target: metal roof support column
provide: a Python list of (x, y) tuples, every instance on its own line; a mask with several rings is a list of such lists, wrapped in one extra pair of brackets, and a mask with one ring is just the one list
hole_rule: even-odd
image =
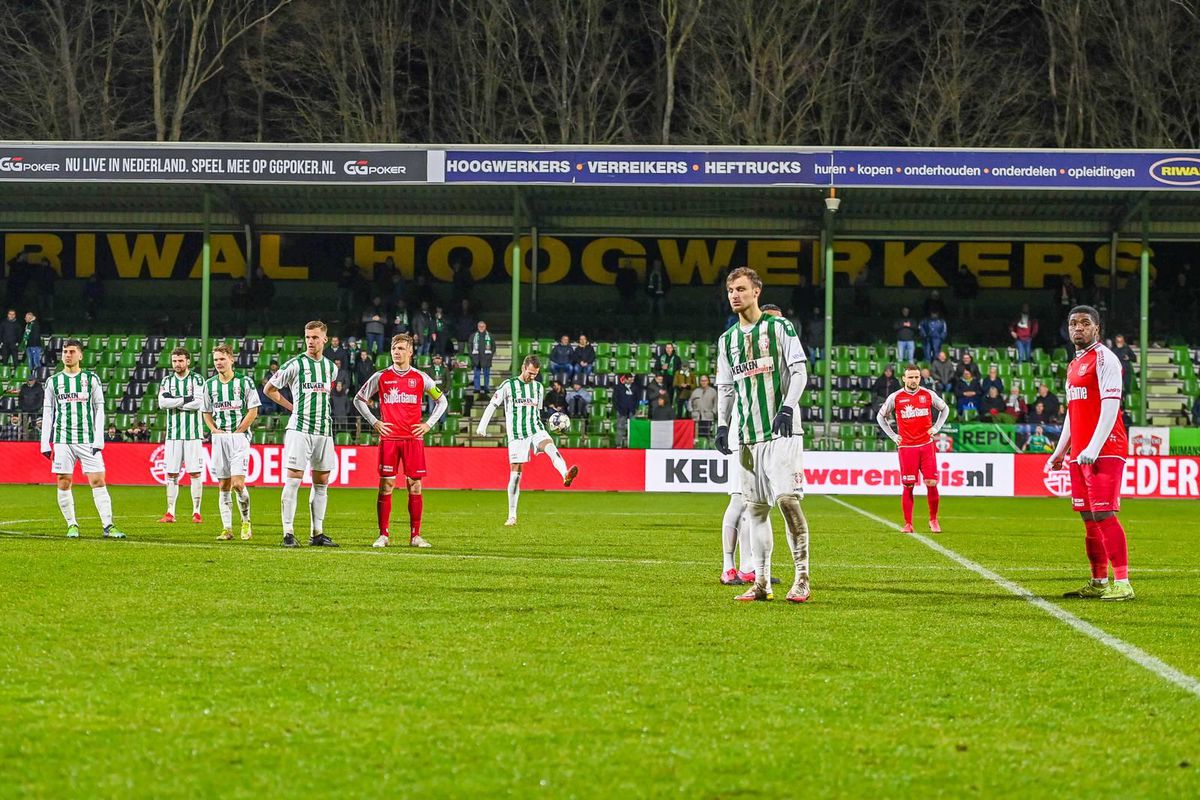
[(1140, 317), (1139, 340), (1139, 401), (1136, 417), (1138, 425), (1145, 425), (1147, 413), (1147, 395), (1149, 331), (1149, 305), (1150, 211), (1148, 202), (1142, 206), (1141, 214), (1142, 220), (1142, 235), (1140, 259)]
[(531, 269), (532, 273), (531, 294), (531, 312), (536, 314), (538, 310), (538, 283), (539, 261), (539, 232), (538, 227), (535, 223), (531, 228)]
[(1110, 241), (1109, 264), (1109, 286), (1108, 315), (1111, 320), (1117, 316), (1117, 260), (1120, 237), (1119, 231), (1115, 229), (1111, 232)]
[[(823, 218), (822, 240), (823, 244), (824, 300), (824, 367), (823, 371), (824, 391), (823, 413), (824, 417), (824, 437), (831, 438), (832, 414), (832, 381), (834, 278), (833, 270), (834, 262), (833, 244), (834, 238), (834, 213), (827, 202)], [(830, 189), (830, 198), (834, 197), (835, 189)]]
[(197, 359), (199, 371), (202, 377), (207, 375), (207, 362), (209, 350), (211, 283), (211, 220), (212, 196), (209, 187), (204, 187), (203, 194), (203, 216), (202, 253), (201, 316), (201, 347)]
[(520, 218), (522, 201), (519, 188), (514, 188), (513, 203), (512, 238), (512, 287), (511, 310), (511, 326), (512, 348), (511, 369), (514, 376), (520, 372), (520, 363), (516, 356), (518, 351), (518, 345), (520, 334), (520, 283), (522, 259), (520, 245)]

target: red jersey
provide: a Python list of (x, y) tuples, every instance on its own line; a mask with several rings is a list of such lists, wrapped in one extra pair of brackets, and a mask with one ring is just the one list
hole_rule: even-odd
[[(1122, 396), (1122, 368), (1116, 355), (1102, 343), (1097, 343), (1079, 352), (1069, 365), (1067, 375), (1067, 412), (1070, 424), (1070, 449), (1072, 456), (1078, 457), (1089, 445), (1099, 422), (1102, 400), (1115, 399), (1120, 403)], [(1110, 433), (1098, 455), (1124, 457), (1127, 453), (1127, 433), (1119, 412)]]
[(929, 444), (932, 440), (930, 429), (936, 424), (932, 411), (937, 410), (940, 414), (949, 408), (940, 396), (920, 386), (915, 392), (910, 392), (903, 388), (891, 394), (887, 399), (878, 414), (878, 420), (885, 431), (890, 431), (885, 419), (894, 412), (901, 447), (914, 447)]
[(424, 409), (424, 397), (427, 392), (436, 400), (441, 397), (441, 391), (430, 376), (414, 368), (400, 371), (393, 365), (372, 375), (362, 386), (356, 395), (357, 399), (367, 402), (377, 394), (379, 398), (380, 420), (393, 426), (392, 434), (382, 438), (391, 440), (414, 439), (412, 428), (421, 422)]

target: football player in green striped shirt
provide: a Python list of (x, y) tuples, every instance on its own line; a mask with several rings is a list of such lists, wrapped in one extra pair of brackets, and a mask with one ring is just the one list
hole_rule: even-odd
[(250, 453), (250, 429), (257, 417), (260, 403), (254, 380), (233, 372), (234, 354), (227, 344), (219, 344), (213, 348), (213, 362), (217, 373), (205, 382), (201, 393), (203, 418), (212, 435), (212, 475), (219, 483), (219, 506), (223, 529), (217, 540), (232, 540), (233, 494), (236, 495), (242, 522), (240, 534), (242, 540), (250, 540), (252, 536), (250, 498), (245, 483)]
[(57, 476), (58, 504), (67, 524), (67, 538), (78, 538), (80, 534), (71, 487), (75, 464), (79, 463), (92, 488), (93, 500), (102, 523), (104, 538), (124, 539), (126, 535), (114, 525), (111, 500), (105, 481), (105, 466), (101, 452), (104, 446), (105, 415), (103, 389), (98, 375), (81, 369), (83, 346), (79, 339), (69, 339), (64, 342), (61, 353), (63, 369), (49, 378), (46, 383), (43, 406), (40, 450), (52, 463), (52, 471)]
[(159, 523), (174, 523), (176, 503), (179, 491), (179, 478), (184, 470), (189, 475), (193, 512), (192, 521), (196, 524), (202, 523), (201, 510), (203, 483), (201, 472), (204, 461), (202, 442), (203, 436), (200, 414), (202, 378), (190, 370), (190, 354), (185, 347), (175, 347), (170, 354), (172, 373), (164, 377), (160, 384), (158, 398), (159, 407), (168, 413), (165, 437), (165, 459), (167, 510)]
[(741, 266), (729, 272), (726, 285), (731, 309), (738, 317), (737, 323), (722, 335), (718, 342), (718, 428), (715, 448), (727, 455), (732, 452), (728, 444), (730, 419), (736, 407), (742, 487), (756, 564), (754, 585), (738, 601), (772, 600), (770, 571), (773, 540), (768, 523), (771, 506), (777, 504), (783, 516), (795, 568), (795, 580), (786, 600), (802, 604), (809, 599), (808, 526), (800, 504), (803, 494), (803, 440), (798, 404), (807, 383), (806, 359), (794, 326), (785, 318), (764, 314), (758, 305), (763, 283), (755, 271)]
[[(327, 337), (327, 325), (321, 321), (311, 321), (305, 325), (305, 352), (285, 362), (264, 387), (265, 394), (274, 402), (291, 413), (286, 430), (283, 456), (287, 474), (282, 495), (281, 512), (285, 547), (298, 547), (294, 532), (294, 519), (299, 492), (305, 469), (311, 467), (312, 485), (310, 496), (311, 527), (310, 546), (338, 547), (336, 543), (322, 531), (327, 502), (328, 483), (336, 462), (330, 400), (337, 373), (337, 365), (323, 355)], [(292, 402), (288, 401), (278, 390), (284, 387), (290, 387)]]
[(540, 370), (540, 362), (537, 356), (530, 355), (525, 358), (519, 375), (502, 383), (492, 397), (482, 416), (476, 432), (480, 436), (486, 436), (486, 428), (496, 410), (503, 404), (505, 411), (505, 422), (508, 441), (510, 472), (508, 487), (508, 500), (509, 514), (505, 526), (516, 526), (522, 467), (531, 459), (531, 452), (546, 454), (562, 477), (564, 486), (569, 487), (580, 472), (577, 466), (568, 466), (545, 428), (541, 415), (544, 399), (544, 386), (536, 380)]

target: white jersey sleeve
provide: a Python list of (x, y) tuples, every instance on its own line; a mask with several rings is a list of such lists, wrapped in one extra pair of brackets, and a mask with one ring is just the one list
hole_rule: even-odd
[(299, 373), (299, 365), (296, 358), (292, 358), (287, 362), (269, 379), (268, 383), (278, 389), (287, 388), (291, 388), (293, 392), (293, 396), (295, 399), (295, 391), (294, 386), (298, 379)]
[(1098, 388), (1101, 401), (1108, 399), (1121, 399), (1123, 390), (1123, 380), (1122, 371), (1119, 360), (1113, 352), (1102, 344), (1097, 350), (1097, 376)]

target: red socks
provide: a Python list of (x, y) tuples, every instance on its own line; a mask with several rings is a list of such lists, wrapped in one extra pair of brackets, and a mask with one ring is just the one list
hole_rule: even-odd
[(408, 496), (408, 509), (410, 521), (410, 537), (415, 537), (420, 535), (423, 509), (423, 495), (410, 493)]
[(904, 520), (907, 525), (911, 525), (914, 505), (914, 487), (911, 485), (903, 485), (902, 506)]
[(1102, 529), (1102, 523), (1094, 521), (1085, 521), (1085, 548), (1091, 567), (1091, 572), (1093, 580), (1106, 580), (1108, 575), (1108, 556), (1105, 544), (1105, 539)]
[(929, 519), (933, 520), (937, 518), (940, 501), (940, 493), (938, 488), (935, 484), (934, 486), (927, 486), (927, 496), (929, 511)]
[(392, 494), (377, 496), (377, 513), (379, 533), (383, 536), (389, 536), (390, 521), (392, 506)]
[(1112, 563), (1114, 579), (1119, 580), (1128, 580), (1128, 565), (1127, 542), (1124, 529), (1116, 516), (1112, 516), (1095, 523), (1103, 537), (1103, 545), (1106, 551), (1108, 560)]

